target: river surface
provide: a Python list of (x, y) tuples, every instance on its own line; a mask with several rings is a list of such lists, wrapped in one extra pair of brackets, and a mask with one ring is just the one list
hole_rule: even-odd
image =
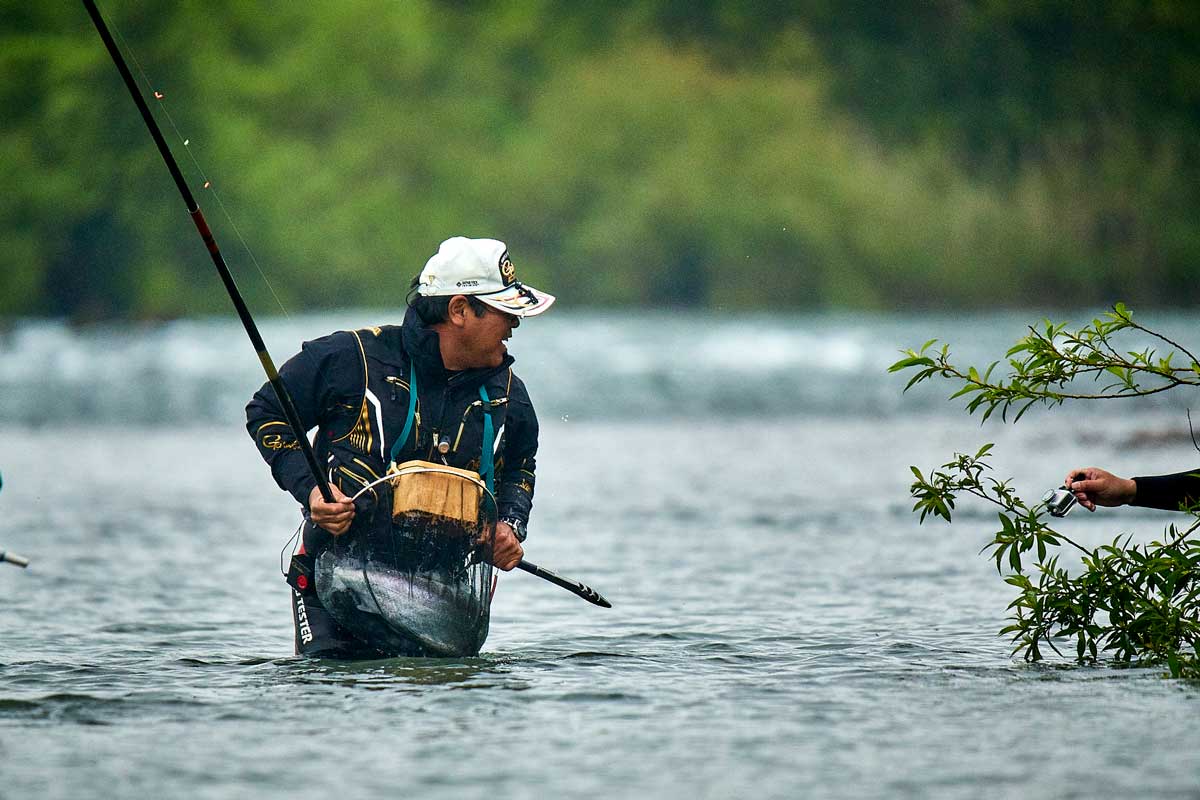
[[(885, 374), (900, 349), (939, 336), (975, 365), (999, 357), (1037, 313), (960, 317), (837, 315), (755, 316), (572, 313), (558, 310), (521, 327), (512, 344), (542, 421), (538, 492), (527, 547), (528, 559), (593, 585), (614, 603), (602, 610), (523, 572), (501, 576), (488, 643), (478, 659), (339, 662), (296, 659), (279, 553), (299, 518), (294, 502), (275, 487), (242, 427), (241, 407), (263, 378), (236, 321), (220, 319), (77, 330), (49, 320), (16, 322), (0, 335), (0, 544), (32, 559), (29, 570), (0, 565), (0, 714), (1, 798), (423, 797), (787, 798), (800, 797), (1200, 797), (1200, 686), (1161, 678), (1161, 670), (1023, 663), (997, 635), (1013, 593), (979, 552), (996, 524), (993, 510), (964, 501), (953, 525), (917, 522), (908, 493), (910, 464), (927, 468), (994, 441), (996, 470), (1029, 499), (1058, 483), (1069, 467), (1095, 463), (1126, 475), (1175, 471), (1196, 465), (1185, 409), (1194, 396), (1034, 411), (1014, 427), (967, 418), (946, 387), (902, 394), (903, 379)], [(1073, 513), (1062, 526), (1084, 541), (1156, 536), (1177, 514), (1123, 509)], [(280, 362), (308, 336), (382, 321), (375, 312), (265, 320), (263, 334)], [(1144, 320), (1194, 342), (1199, 316), (1146, 314)]]

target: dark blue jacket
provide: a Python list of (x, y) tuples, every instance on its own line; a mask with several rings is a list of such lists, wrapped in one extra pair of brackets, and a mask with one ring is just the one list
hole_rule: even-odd
[[(303, 344), (302, 350), (278, 370), (306, 429), (318, 428), (313, 448), (319, 464), (327, 465), (327, 477), (349, 496), (385, 473), (394, 442), (402, 432), (408, 412), (411, 369), (417, 369), (418, 400), (413, 428), (398, 455), (397, 463), (418, 459), (479, 471), (483, 435), (483, 414), (479, 386), (484, 385), (489, 398), (495, 439), (495, 490), (500, 518), (513, 517), (527, 523), (534, 493), (538, 422), (524, 384), (512, 371), (513, 358), (508, 355), (499, 367), (450, 372), (443, 366), (436, 332), (422, 325), (410, 308), (402, 325), (338, 332)], [(247, 405), (247, 428), (278, 484), (306, 507), (314, 482), (271, 387), (267, 382)], [(437, 442), (447, 439), (452, 447), (443, 459), (436, 451)]]

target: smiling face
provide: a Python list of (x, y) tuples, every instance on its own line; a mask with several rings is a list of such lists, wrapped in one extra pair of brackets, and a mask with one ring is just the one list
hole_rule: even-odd
[(458, 295), (450, 301), (447, 320), (433, 327), (438, 333), (443, 362), (448, 370), (495, 367), (501, 364), (507, 351), (505, 342), (511, 335), (513, 329), (519, 326), (521, 319), (488, 306), (482, 316), (478, 316), (465, 296)]

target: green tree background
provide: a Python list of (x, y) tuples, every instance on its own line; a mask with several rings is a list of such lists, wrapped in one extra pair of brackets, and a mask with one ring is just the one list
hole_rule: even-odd
[[(439, 240), (456, 233), (504, 237), (523, 278), (579, 305), (663, 305), (725, 308), (905, 308), (1107, 304), (1118, 297), (1140, 306), (1195, 303), (1200, 297), (1200, 5), (1183, 0), (1034, 3), (1021, 0), (900, 2), (614, 2), (350, 0), (322, 4), (107, 0), (100, 6), (162, 101), (152, 103), (253, 308), (275, 308), (266, 282), (237, 240), (241, 235), (287, 309), (395, 304)], [(163, 166), (81, 5), (0, 0), (0, 254), (0, 315), (66, 315), (78, 319), (225, 312), (227, 303)]]

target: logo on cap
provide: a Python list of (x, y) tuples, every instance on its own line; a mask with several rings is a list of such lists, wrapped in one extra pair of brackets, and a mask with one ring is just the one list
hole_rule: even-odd
[(509, 286), (515, 281), (515, 268), (510, 259), (507, 250), (502, 255), (499, 262), (499, 271), (503, 281), (504, 286)]

